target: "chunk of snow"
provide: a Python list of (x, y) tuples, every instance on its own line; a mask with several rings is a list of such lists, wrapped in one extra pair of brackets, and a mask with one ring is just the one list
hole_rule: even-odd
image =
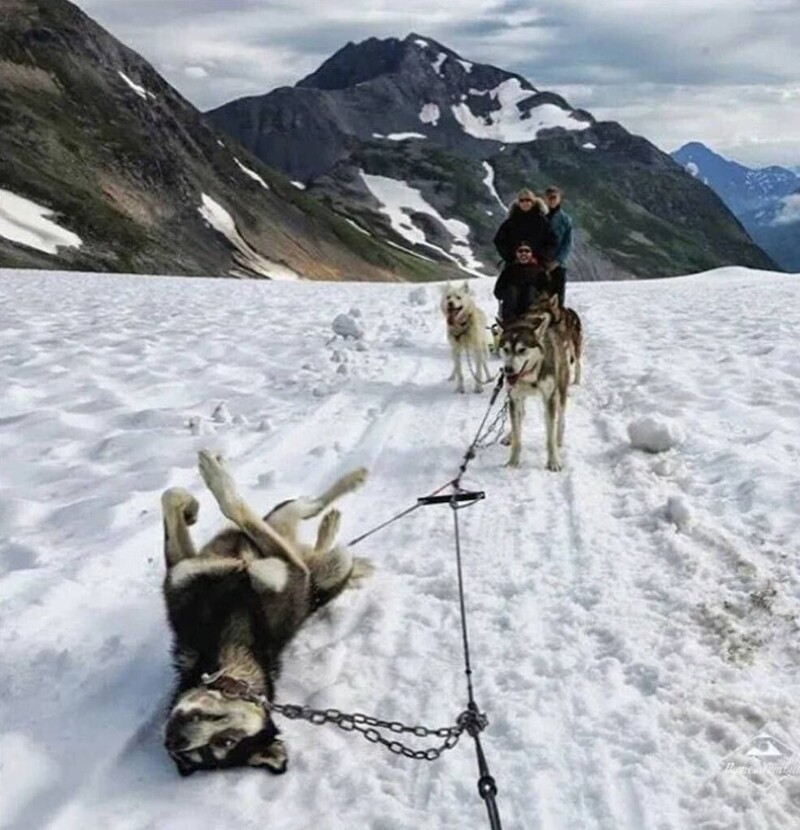
[(363, 338), (363, 330), (356, 320), (348, 314), (339, 314), (334, 319), (332, 323), (333, 332), (342, 337), (358, 340)]
[(409, 292), (408, 299), (409, 304), (417, 306), (421, 306), (427, 304), (427, 292), (424, 286), (420, 286)]
[(260, 175), (251, 169), (242, 164), (239, 159), (234, 157), (234, 161), (241, 170), (246, 175), (261, 185), (265, 190), (270, 190), (270, 187)]
[(685, 497), (681, 496), (670, 496), (665, 507), (665, 512), (668, 520), (676, 526), (680, 530), (684, 530), (692, 523), (694, 516), (693, 512)]
[(214, 434), (214, 428), (203, 416), (196, 415), (190, 417), (187, 422), (187, 426), (191, 434), (195, 436)]
[(47, 218), (55, 215), (52, 211), (30, 200), (20, 197), (5, 189), (0, 189), (0, 236), (22, 245), (53, 255), (57, 254), (59, 247), (80, 248), (83, 243), (81, 238)]
[(635, 448), (654, 453), (667, 451), (683, 441), (683, 434), (681, 428), (674, 421), (662, 416), (646, 416), (629, 423), (627, 428), (631, 445)]
[(215, 423), (225, 424), (230, 423), (233, 419), (230, 411), (225, 401), (223, 401), (216, 406), (212, 413), (211, 418)]

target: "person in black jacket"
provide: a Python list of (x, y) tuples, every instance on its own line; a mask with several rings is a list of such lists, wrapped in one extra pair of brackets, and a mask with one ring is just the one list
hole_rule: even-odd
[(512, 264), (515, 260), (515, 253), (520, 242), (525, 240), (532, 249), (534, 258), (544, 266), (553, 261), (557, 246), (557, 239), (547, 219), (548, 208), (541, 199), (537, 199), (534, 193), (527, 188), (520, 191), (509, 212), (508, 216), (500, 226), (494, 239), (494, 243), (505, 264)]
[(541, 293), (550, 292), (550, 281), (544, 266), (535, 260), (532, 247), (527, 241), (521, 241), (517, 247), (515, 261), (503, 269), (494, 286), (494, 295), (500, 303), (498, 319), (501, 325), (506, 325), (524, 314), (536, 301)]

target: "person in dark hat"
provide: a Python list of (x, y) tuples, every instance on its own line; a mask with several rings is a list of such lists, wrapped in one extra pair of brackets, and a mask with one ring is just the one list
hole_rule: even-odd
[(573, 241), (573, 223), (571, 217), (562, 209), (562, 200), (563, 196), (561, 190), (555, 186), (549, 186), (545, 191), (545, 200), (549, 209), (547, 218), (551, 229), (555, 237), (556, 245), (549, 269), (553, 292), (558, 294), (560, 306), (564, 308), (565, 296), (566, 268), (568, 259), (571, 253)]
[(517, 247), (522, 240), (526, 241), (531, 248), (535, 259), (542, 264), (554, 260), (557, 242), (546, 216), (548, 209), (543, 200), (538, 198), (529, 188), (523, 188), (518, 194), (509, 211), (508, 217), (503, 221), (494, 238), (494, 243), (505, 264), (509, 265), (515, 262)]
[(524, 314), (537, 300), (541, 293), (551, 292), (551, 283), (543, 263), (537, 262), (532, 246), (524, 240), (518, 244), (515, 253), (515, 261), (505, 266), (494, 286), (494, 295), (498, 300), (500, 305), (498, 319), (501, 325), (506, 325)]

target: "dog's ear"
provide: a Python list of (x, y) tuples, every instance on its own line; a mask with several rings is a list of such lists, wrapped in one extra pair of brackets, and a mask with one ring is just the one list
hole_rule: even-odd
[(253, 767), (264, 768), (275, 774), (282, 774), (287, 771), (288, 763), (288, 757), (284, 742), (276, 738), (269, 746), (256, 749), (252, 752), (247, 760), (247, 764)]
[(540, 320), (536, 328), (535, 333), (535, 338), (540, 341), (543, 339), (546, 332), (551, 322), (551, 318), (548, 314), (544, 314)]

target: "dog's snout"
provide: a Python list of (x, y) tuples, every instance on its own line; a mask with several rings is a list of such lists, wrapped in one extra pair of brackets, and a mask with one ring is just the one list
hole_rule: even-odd
[(170, 752), (178, 752), (186, 748), (189, 744), (189, 740), (184, 735), (179, 725), (175, 724), (170, 724), (165, 735), (165, 747)]

